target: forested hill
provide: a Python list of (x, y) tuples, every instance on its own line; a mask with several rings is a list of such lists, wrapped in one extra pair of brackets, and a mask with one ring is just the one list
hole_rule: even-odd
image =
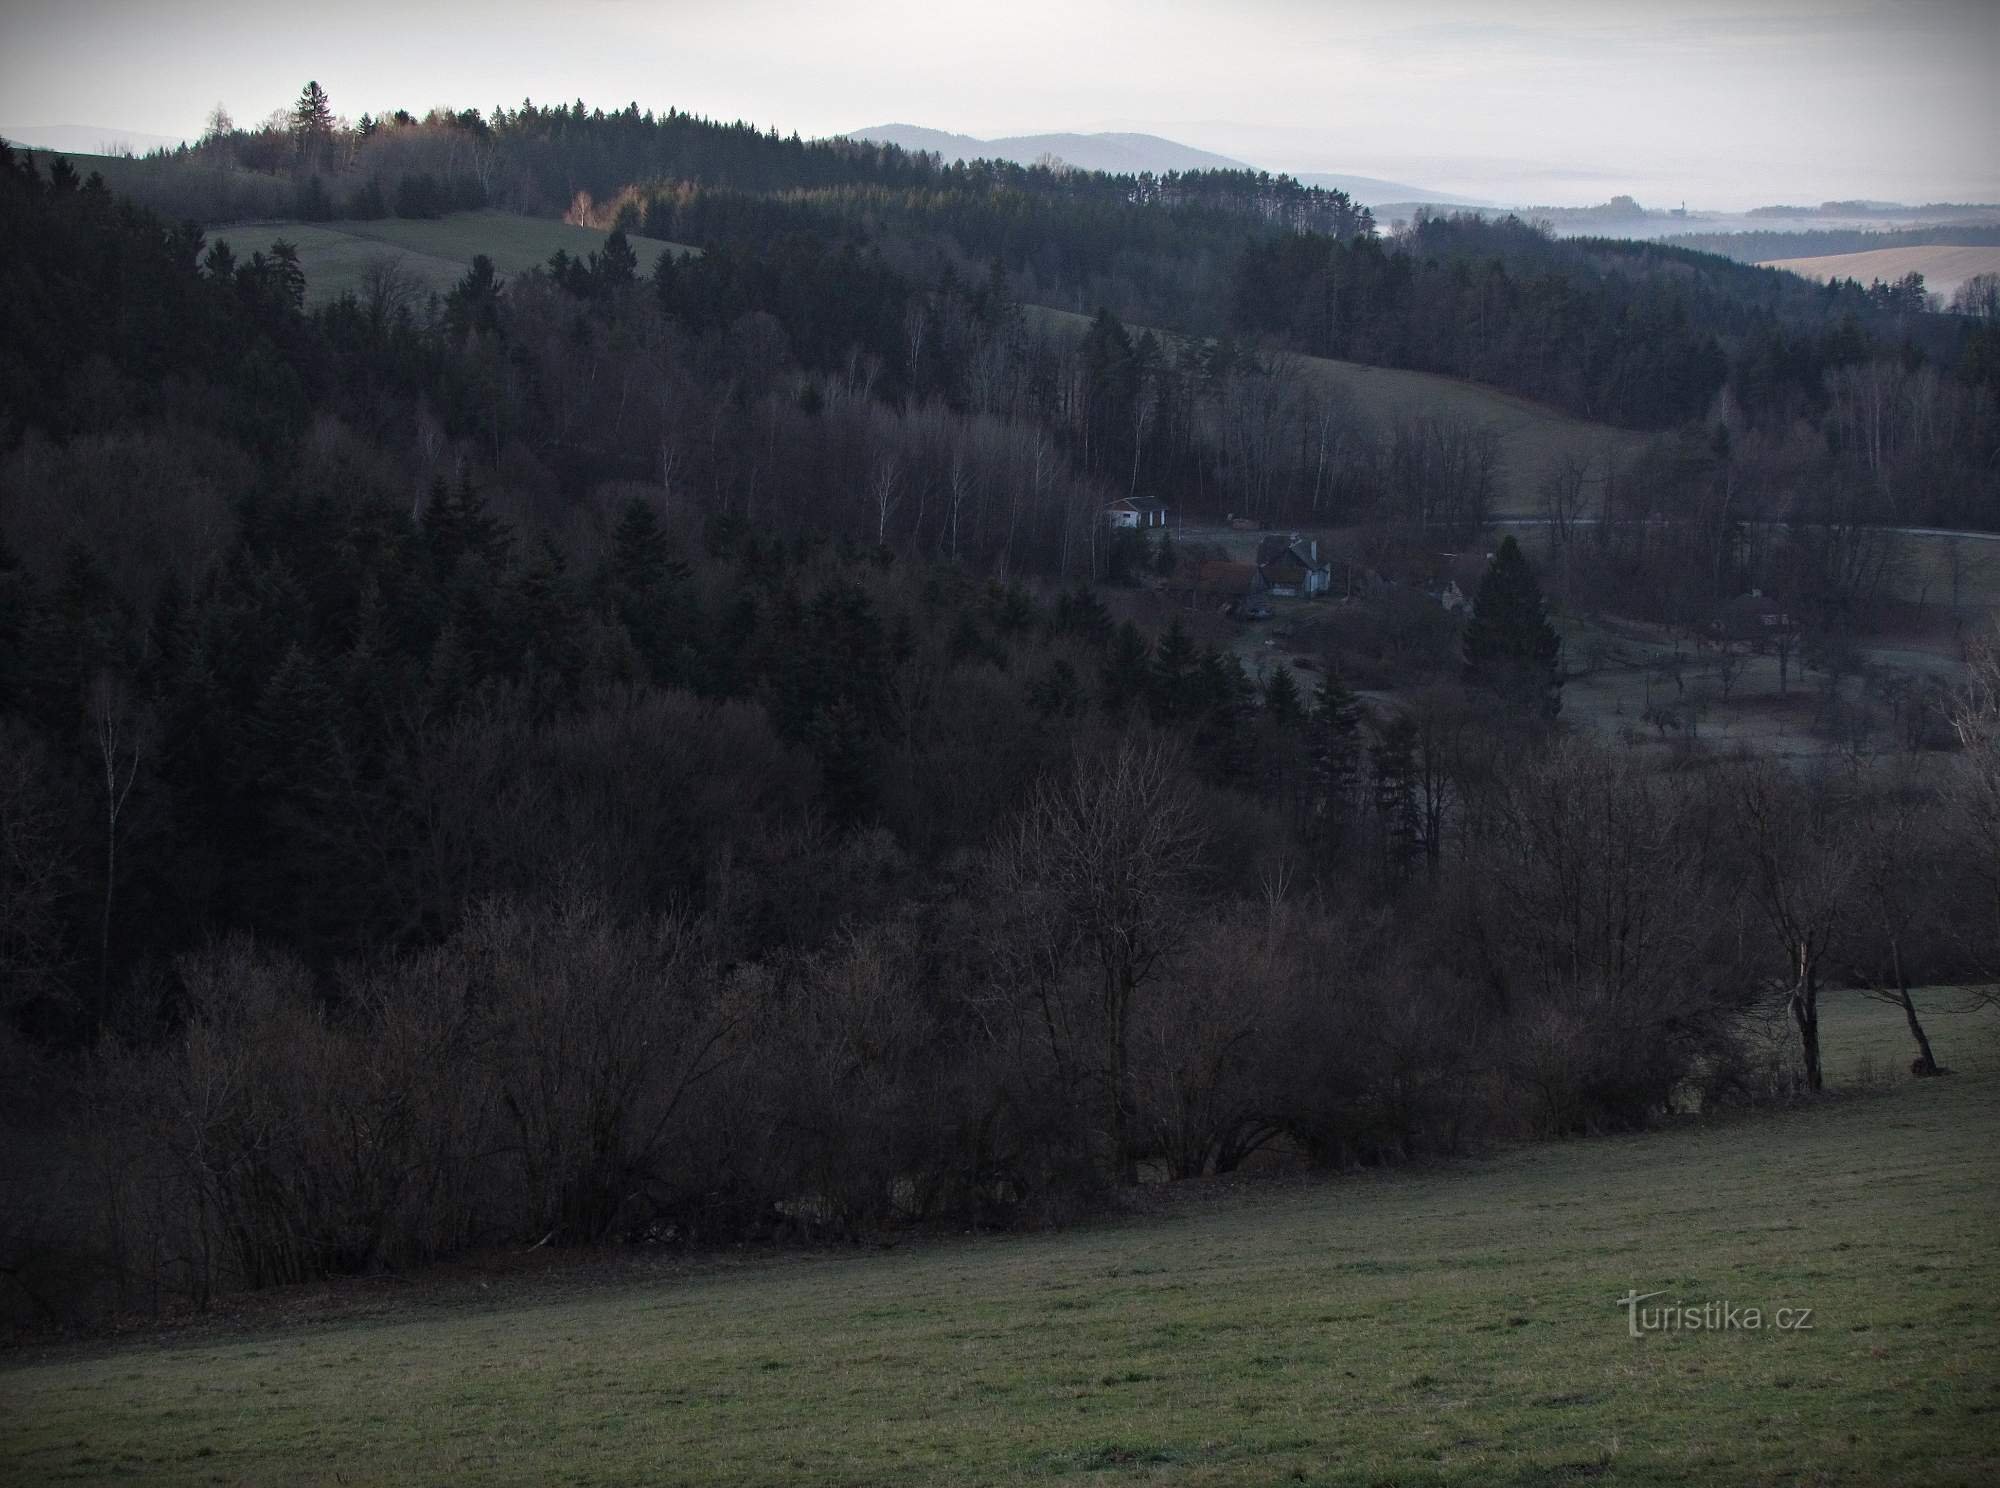
[(1724, 386), (1753, 422), (1816, 415), (1828, 370), (1887, 350), (1978, 379), (1987, 353), (1968, 350), (1969, 327), (1927, 315), (1910, 286), (1811, 285), (1698, 252), (1604, 239), (1559, 241), (1518, 221), (1423, 213), (1393, 241), (1377, 238), (1371, 215), (1344, 194), (1245, 170), (1126, 176), (991, 161), (955, 162), (853, 140), (816, 140), (679, 113), (589, 109), (583, 104), (397, 114), (342, 128), (321, 96), (286, 128), (214, 129), (200, 145), (115, 169), (115, 188), (170, 215), (215, 223), (233, 213), (313, 219), (427, 215), (483, 205), (765, 257), (796, 237), (877, 255), (908, 280), (933, 288), (947, 266), (959, 283), (986, 282), (996, 271), (1015, 300), (1216, 338), (1471, 379), (1549, 402), (1578, 417), (1658, 430), (1708, 415)]
[(1726, 383), (1752, 421), (1786, 421), (1818, 403), (1825, 373), (1886, 343), (1955, 367), (1965, 357), (1966, 326), (1923, 313), (1921, 288), (1840, 283), (1824, 286), (1693, 250), (1622, 239), (1555, 238), (1513, 218), (1491, 221), (1464, 214), (1420, 217), (1398, 243), (1371, 238), (1336, 243), (1308, 234), (1274, 235), (1246, 245), (1235, 279), (1234, 324), (1308, 354), (1434, 372), (1502, 387), (1549, 402), (1580, 416), (1637, 428), (1664, 428), (1703, 417)]

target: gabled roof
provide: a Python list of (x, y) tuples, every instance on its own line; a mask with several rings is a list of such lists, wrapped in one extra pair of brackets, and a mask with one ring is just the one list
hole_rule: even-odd
[(1166, 505), (1164, 501), (1132, 498), (1121, 498), (1104, 506), (1101, 510), (1108, 511), (1128, 510), (1143, 513), (1164, 509)]
[(1242, 595), (1256, 592), (1260, 585), (1260, 576), (1254, 564), (1211, 559), (1197, 563), (1191, 575), (1191, 587), (1200, 592), (1221, 595)]
[(1307, 574), (1330, 569), (1330, 562), (1313, 558), (1303, 543), (1295, 541), (1284, 546), (1268, 557), (1260, 556), (1259, 567), (1271, 573), (1295, 572), (1301, 577)]

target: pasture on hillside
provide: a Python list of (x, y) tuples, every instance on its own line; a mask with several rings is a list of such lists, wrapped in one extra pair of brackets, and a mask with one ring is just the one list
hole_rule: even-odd
[(1878, 249), (1846, 254), (1767, 260), (1759, 266), (1781, 269), (1821, 282), (1831, 279), (1852, 279), (1864, 284), (1879, 280), (1892, 283), (1913, 272), (1923, 274), (1926, 288), (1949, 299), (1959, 285), (1978, 274), (2000, 274), (2000, 246), (1965, 246), (1931, 244)]
[[(2000, 1016), (1942, 1011), (1963, 994), (1921, 994), (1948, 1078), (1910, 1082), (1901, 1014), (1847, 993), (1829, 997), (1824, 1030), (1832, 1095), (1809, 1105), (1689, 1122), (1642, 1135), (1530, 1146), (1453, 1164), (1291, 1183), (1184, 1185), (1133, 1216), (1060, 1234), (913, 1243), (890, 1254), (848, 1250), (690, 1263), (634, 1251), (606, 1285), (565, 1283), (562, 1271), (430, 1288), (375, 1281), (301, 1292), (235, 1319), (0, 1361), (0, 1477), (10, 1482), (383, 1483), (993, 1484), (1026, 1482), (1240, 1484), (1982, 1484), (2000, 1475), (2000, 1201), (1991, 1161), (2000, 1132)], [(1647, 1308), (1681, 1305), (1680, 1327), (1649, 1329), (1627, 1296), (1652, 1293)], [(1758, 1309), (1761, 1327), (1686, 1327), (1725, 1309)]]
[[(559, 250), (578, 258), (602, 249), (606, 231), (491, 210), (450, 214), (438, 218), (310, 223), (288, 220), (242, 223), (211, 230), (210, 238), (228, 241), (241, 258), (281, 238), (296, 245), (306, 276), (308, 306), (329, 303), (348, 291), (360, 291), (369, 265), (379, 257), (390, 256), (420, 285), (419, 293), (446, 293), (467, 273), (475, 256), (485, 253), (504, 277), (545, 264)], [(650, 275), (661, 253), (692, 251), (682, 246), (638, 236), (629, 237), (642, 275)]]
[(1547, 405), (1489, 387), (1434, 374), (1301, 356), (1297, 360), (1309, 377), (1351, 399), (1355, 410), (1382, 428), (1400, 417), (1429, 416), (1494, 428), (1500, 436), (1500, 471), (1493, 517), (1534, 516), (1541, 511), (1539, 493), (1546, 478), (1567, 455), (1584, 463), (1595, 475), (1635, 454), (1653, 435), (1579, 419)]
[[(1384, 431), (1401, 418), (1432, 417), (1495, 429), (1500, 437), (1500, 467), (1494, 517), (1538, 515), (1541, 484), (1567, 454), (1600, 474), (1608, 463), (1630, 459), (1653, 435), (1579, 419), (1547, 405), (1483, 385), (1430, 373), (1288, 354), (1283, 358), (1318, 388), (1345, 399), (1353, 412)], [(1089, 327), (1090, 317), (1045, 307), (1031, 307), (1042, 323), (1061, 326), (1080, 335)], [(1136, 338), (1145, 328), (1130, 325), (1128, 332)], [(1154, 333), (1169, 341), (1173, 333)]]

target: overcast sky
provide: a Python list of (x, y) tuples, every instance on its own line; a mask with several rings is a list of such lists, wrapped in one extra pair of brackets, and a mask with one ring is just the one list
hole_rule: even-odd
[(0, 0), (0, 127), (75, 125), (139, 135), (192, 135), (218, 100), (246, 123), (290, 102), (308, 77), (319, 80), (341, 114), (570, 99), (743, 118), (812, 136), (896, 121), (980, 135), (1115, 128), (1153, 131), (1273, 169), (1349, 171), (1487, 198), (1568, 206), (1627, 192), (1648, 203), (1726, 207), (1845, 198), (2000, 201), (2000, 0), (1519, 0), (1028, 0), (970, 5), (953, 0), (565, 0), (398, 0)]

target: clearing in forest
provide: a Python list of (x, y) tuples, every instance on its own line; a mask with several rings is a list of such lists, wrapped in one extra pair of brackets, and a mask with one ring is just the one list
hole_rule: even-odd
[[(281, 238), (296, 245), (306, 275), (308, 305), (328, 303), (347, 291), (360, 291), (369, 263), (386, 255), (394, 258), (419, 286), (419, 293), (446, 293), (469, 271), (475, 255), (486, 254), (503, 277), (545, 264), (559, 250), (579, 258), (602, 249), (607, 232), (514, 213), (479, 211), (449, 214), (438, 218), (313, 223), (291, 220), (237, 223), (211, 229), (208, 237), (228, 241), (241, 259)], [(683, 246), (639, 236), (629, 237), (642, 276), (649, 276), (662, 252), (690, 252)]]

